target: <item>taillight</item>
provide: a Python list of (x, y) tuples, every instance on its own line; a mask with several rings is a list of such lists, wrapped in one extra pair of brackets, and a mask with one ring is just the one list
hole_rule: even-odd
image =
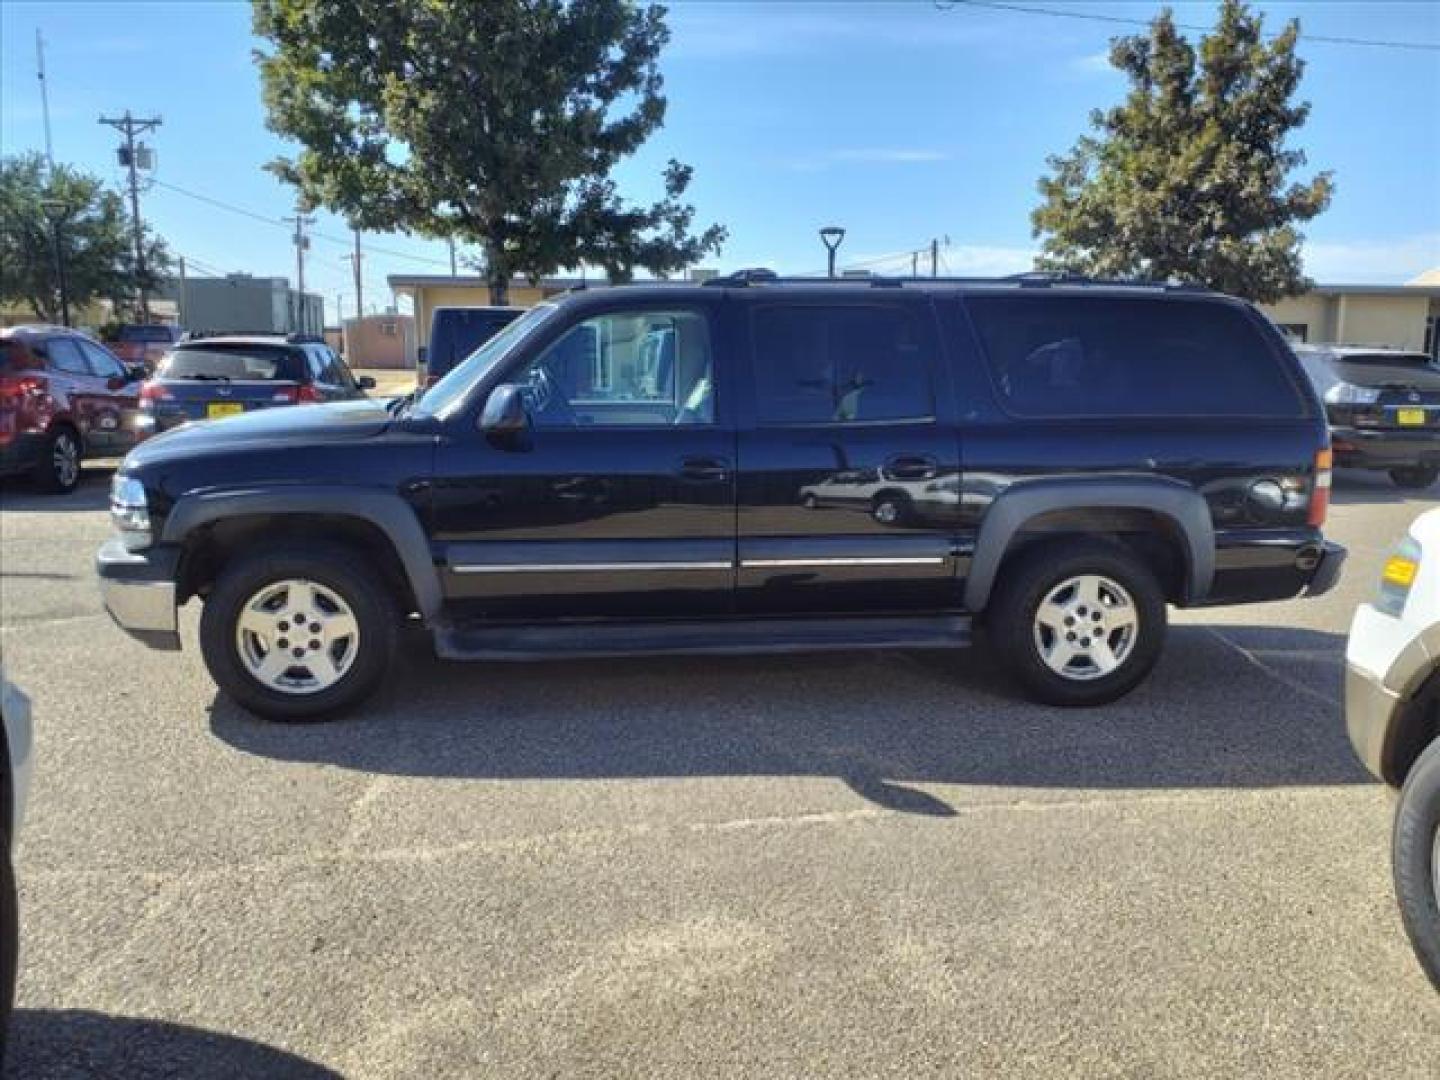
[(0, 376), (0, 397), (21, 397), (34, 393), (38, 394), (44, 391), (44, 385), (43, 380), (34, 376)]
[(153, 408), (156, 402), (175, 400), (173, 394), (164, 384), (152, 381), (147, 381), (140, 387), (139, 399), (141, 408)]
[(299, 403), (316, 403), (322, 401), (321, 395), (313, 386), (307, 385), (302, 385), (297, 388), (295, 400)]
[(1323, 526), (1326, 519), (1330, 502), (1332, 481), (1333, 455), (1331, 449), (1327, 448), (1317, 452), (1314, 461), (1314, 478), (1308, 517), (1308, 524), (1315, 527)]

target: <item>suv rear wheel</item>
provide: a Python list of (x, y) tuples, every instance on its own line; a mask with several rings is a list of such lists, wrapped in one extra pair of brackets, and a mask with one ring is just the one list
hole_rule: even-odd
[(1436, 987), (1440, 989), (1440, 739), (1436, 739), (1412, 767), (1402, 789), (1396, 815), (1393, 848), (1393, 866), (1396, 892), (1406, 929), (1423, 967)]
[(35, 464), (35, 481), (40, 488), (46, 491), (69, 494), (80, 482), (82, 451), (79, 437), (75, 430), (62, 424), (49, 431), (39, 457)]
[(1426, 489), (1433, 485), (1440, 476), (1440, 469), (1429, 466), (1415, 466), (1391, 469), (1389, 474), (1393, 482), (1400, 488), (1410, 490), (1421, 490)]
[(392, 596), (375, 573), (366, 574), (362, 556), (339, 545), (276, 546), (242, 558), (225, 569), (204, 605), (201, 623), (202, 652), (208, 669), (221, 689), (248, 710), (274, 720), (310, 720), (333, 714), (355, 705), (374, 690), (383, 677), (394, 651), (398, 614)]
[(1151, 570), (1141, 559), (1119, 544), (1079, 539), (1039, 545), (1002, 569), (1002, 579), (988, 610), (992, 641), (1009, 670), (1033, 699), (1048, 704), (1067, 706), (1099, 705), (1118, 699), (1142, 681), (1158, 659), (1167, 629), (1165, 598)]

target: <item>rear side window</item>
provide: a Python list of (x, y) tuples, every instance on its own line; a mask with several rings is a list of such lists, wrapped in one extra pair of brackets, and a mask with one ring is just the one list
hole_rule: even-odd
[(928, 419), (934, 414), (930, 369), (933, 346), (924, 312), (908, 306), (787, 305), (759, 307), (753, 317), (757, 419), (764, 424), (865, 422)]
[(47, 343), (46, 350), (49, 357), (51, 369), (68, 374), (89, 376), (91, 372), (78, 345), (72, 340), (64, 338), (52, 338)]
[(1306, 412), (1301, 394), (1255, 325), (1240, 310), (1225, 304), (1144, 298), (1061, 296), (1021, 297), (968, 297), (966, 304), (978, 331), (996, 385), (1008, 410), (1022, 416), (1210, 416), (1297, 417)]
[(184, 379), (205, 379), (302, 381), (301, 365), (298, 358), (288, 348), (259, 345), (231, 347), (215, 346), (174, 349), (161, 363), (157, 373), (161, 378)]

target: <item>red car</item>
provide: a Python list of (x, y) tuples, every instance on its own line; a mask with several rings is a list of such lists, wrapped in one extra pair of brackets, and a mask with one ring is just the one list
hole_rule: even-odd
[(29, 474), (45, 490), (67, 492), (77, 487), (84, 457), (123, 455), (136, 443), (139, 387), (137, 376), (104, 347), (74, 330), (52, 326), (21, 326), (0, 330), (0, 475)]

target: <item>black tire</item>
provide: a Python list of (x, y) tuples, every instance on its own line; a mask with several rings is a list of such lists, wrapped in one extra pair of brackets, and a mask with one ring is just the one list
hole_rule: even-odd
[[(1165, 596), (1148, 565), (1120, 543), (1077, 538), (1038, 544), (1001, 567), (999, 580), (985, 613), (991, 642), (1003, 664), (1031, 699), (1045, 704), (1072, 707), (1106, 704), (1124, 696), (1146, 678), (1162, 651), (1168, 625)], [(1090, 574), (1108, 578), (1129, 593), (1136, 611), (1136, 630), (1129, 653), (1111, 673), (1081, 680), (1061, 674), (1048, 667), (1035, 640), (1035, 613), (1050, 592), (1070, 578)]]
[[(201, 618), (200, 637), (203, 657), (214, 682), (234, 701), (259, 716), (278, 721), (310, 721), (332, 717), (358, 704), (375, 690), (387, 673), (395, 649), (399, 618), (395, 597), (361, 552), (336, 543), (277, 544), (237, 559), (223, 570), (205, 603)], [(308, 579), (336, 592), (351, 608), (359, 628), (359, 641), (351, 667), (331, 687), (306, 694), (288, 694), (263, 685), (247, 671), (236, 644), (236, 623), (243, 605), (266, 584), (289, 579)]]
[[(39, 457), (34, 466), (33, 479), (38, 488), (47, 492), (65, 494), (72, 492), (79, 485), (83, 455), (83, 445), (77, 430), (65, 424), (58, 424), (48, 432)], [(57, 458), (67, 445), (73, 453), (75, 466), (73, 474), (67, 475), (57, 464)]]
[(1389, 475), (1396, 486), (1406, 490), (1422, 490), (1430, 488), (1440, 476), (1440, 469), (1432, 466), (1415, 466), (1390, 469)]
[(1440, 895), (1440, 869), (1435, 865), (1440, 845), (1440, 739), (1436, 739), (1420, 757), (1411, 770), (1402, 789), (1397, 807), (1393, 840), (1393, 868), (1395, 889), (1405, 927), (1422, 966), (1436, 988), (1440, 990)]
[(15, 998), (19, 946), (18, 899), (12, 859), (7, 838), (0, 836), (0, 842), (6, 846), (0, 853), (0, 1065), (3, 1065), (8, 1031)]

